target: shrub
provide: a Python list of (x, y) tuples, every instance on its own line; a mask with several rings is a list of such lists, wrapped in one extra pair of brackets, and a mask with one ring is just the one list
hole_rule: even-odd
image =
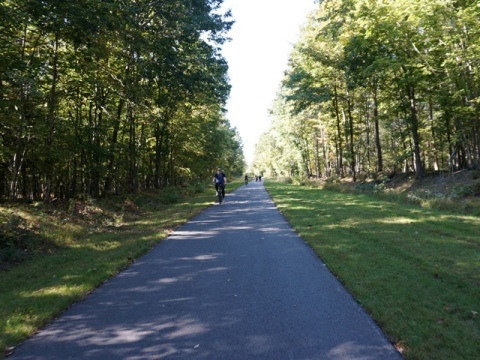
[(340, 182), (340, 178), (341, 180), (340, 176), (336, 175), (333, 175), (331, 176), (326, 179), (326, 183), (331, 184), (341, 183)]
[(41, 252), (47, 252), (54, 248), (55, 245), (31, 229), (29, 229), (26, 220), (19, 216), (15, 215), (8, 215), (0, 214), (0, 268), (7, 268), (16, 263), (18, 263), (29, 259)]
[(277, 179), (278, 181), (288, 184), (292, 184), (293, 181), (291, 177), (281, 177)]
[(292, 180), (292, 184), (297, 185), (303, 186), (307, 184), (308, 179), (302, 176), (301, 176), (295, 175), (297, 176), (293, 176)]
[(471, 184), (465, 185), (460, 185), (453, 188), (450, 194), (451, 198), (458, 198), (470, 196), (476, 196), (480, 195), (480, 182), (476, 182)]
[(206, 187), (204, 182), (197, 182), (196, 183), (190, 184), (186, 189), (187, 196), (188, 195), (192, 195), (199, 194), (204, 192)]
[(174, 204), (179, 202), (182, 198), (182, 196), (180, 190), (176, 187), (172, 186), (166, 188), (161, 191), (159, 197), (160, 201), (164, 204)]
[(373, 192), (376, 185), (375, 183), (371, 182), (362, 182), (360, 183), (356, 183), (354, 186), (354, 190), (357, 192)]

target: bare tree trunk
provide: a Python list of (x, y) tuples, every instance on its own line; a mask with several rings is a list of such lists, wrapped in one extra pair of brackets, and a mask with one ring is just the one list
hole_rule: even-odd
[(327, 150), (325, 144), (325, 130), (322, 126), (320, 130), (321, 131), (321, 135), (322, 149), (325, 172), (324, 174), (326, 178), (327, 177), (331, 176), (331, 165), (328, 156)]
[(343, 149), (342, 138), (340, 122), (340, 118), (338, 101), (338, 97), (336, 84), (335, 83), (334, 90), (334, 106), (336, 117), (337, 142), (338, 159), (337, 169), (337, 173), (339, 173), (342, 178), (344, 177), (343, 166)]
[(348, 131), (350, 147), (350, 165), (352, 173), (353, 178), (353, 182), (356, 182), (356, 162), (354, 144), (354, 129), (352, 112), (352, 108), (353, 106), (349, 97), (347, 100), (348, 126), (349, 124)]
[[(26, 151), (28, 140), (27, 136), (24, 132), (24, 127), (27, 123), (27, 112), (26, 108), (27, 104), (27, 98), (25, 84), (20, 84), (20, 102), (21, 106), (20, 117), (20, 123), (18, 127), (18, 132), (16, 137), (17, 143), (16, 150), (11, 163), (12, 165), (12, 178), (10, 184), (9, 195), (12, 200), (18, 197), (18, 182), (23, 163), (24, 156)], [(27, 26), (25, 26), (23, 33), (21, 55), (21, 62), (25, 63), (25, 53), (27, 37)]]
[(410, 83), (407, 86), (407, 92), (409, 100), (410, 120), (411, 129), (413, 144), (414, 161), (416, 177), (420, 177), (424, 175), (424, 169), (421, 158), (420, 145), (419, 128), (418, 130), (419, 125), (417, 116), (415, 86)]
[(23, 166), (28, 140), (24, 138), (24, 135), (20, 133), (17, 139), (17, 144), (16, 151), (14, 155), (12, 163), (13, 167), (12, 171), (13, 175), (12, 180), (10, 186), (10, 196), (12, 199), (16, 199), (18, 195), (19, 181), (20, 176)]
[(123, 98), (119, 98), (119, 103), (117, 109), (117, 113), (113, 128), (112, 136), (110, 142), (110, 150), (108, 155), (107, 174), (104, 186), (105, 192), (106, 194), (112, 192), (113, 176), (114, 167), (115, 161), (115, 149), (118, 142), (118, 136), (121, 120), (123, 109), (125, 102)]
[(135, 117), (133, 107), (133, 103), (128, 106), (127, 114), (129, 126), (129, 176), (128, 187), (130, 193), (135, 193), (137, 189), (137, 179), (136, 156), (136, 138)]
[(382, 172), (383, 170), (383, 157), (381, 144), (380, 137), (379, 122), (378, 111), (378, 107), (377, 88), (375, 86), (374, 96), (373, 98), (374, 102), (374, 107), (373, 112), (375, 128), (375, 142), (377, 153), (377, 172)]
[(318, 132), (316, 129), (314, 132), (315, 156), (315, 168), (316, 174), (315, 174), (317, 179), (320, 178), (321, 169), (320, 166), (319, 151), (319, 147)]
[(433, 167), (435, 171), (439, 171), (438, 158), (438, 152), (436, 146), (436, 134), (434, 126), (433, 115), (433, 105), (431, 97), (429, 100), (429, 118), (431, 123), (431, 127), (432, 143), (431, 149), (433, 160)]
[(169, 111), (165, 111), (162, 124), (157, 124), (155, 130), (155, 155), (154, 178), (154, 186), (157, 190), (163, 187), (165, 182), (164, 179), (164, 174), (162, 174), (162, 154), (162, 148), (164, 148), (164, 141), (166, 140), (169, 121), (171, 115)]
[(57, 32), (55, 35), (53, 52), (52, 73), (52, 81), (48, 105), (48, 132), (46, 148), (47, 150), (46, 175), (46, 184), (44, 196), (44, 201), (49, 202), (51, 197), (54, 169), (54, 160), (52, 154), (54, 138), (57, 100), (56, 97), (56, 89), (58, 78), (58, 58), (59, 36)]

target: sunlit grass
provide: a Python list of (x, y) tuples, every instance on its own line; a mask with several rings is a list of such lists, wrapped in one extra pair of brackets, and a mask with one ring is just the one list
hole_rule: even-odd
[(329, 268), (346, 286), (362, 306), (370, 313), (396, 345), (404, 350), (404, 355), (409, 359), (477, 359), (480, 352), (480, 234), (480, 218), (473, 216), (458, 215), (409, 205), (383, 201), (373, 197), (333, 192), (306, 187), (266, 181), (266, 186), (278, 206), (297, 232), (307, 241)]
[[(6, 271), (0, 271), (0, 358), (4, 357), (7, 349), (23, 340), (53, 319), (72, 304), (80, 299), (157, 244), (176, 228), (192, 218), (214, 202), (211, 187), (205, 192), (194, 196), (175, 204), (166, 205), (159, 202), (154, 194), (140, 194), (128, 200), (128, 205), (135, 209), (132, 213), (113, 214), (108, 222), (100, 217), (101, 223), (97, 221), (75, 223), (67, 218), (49, 217), (34, 208), (25, 213), (20, 213), (18, 209), (0, 207), (0, 213), (14, 212), (35, 226), (41, 227), (39, 233), (55, 245), (50, 254), (38, 256)], [(227, 193), (244, 184), (241, 180), (230, 183), (227, 187)], [(101, 206), (101, 202), (94, 202), (95, 206)], [(99, 207), (94, 211), (102, 212)]]

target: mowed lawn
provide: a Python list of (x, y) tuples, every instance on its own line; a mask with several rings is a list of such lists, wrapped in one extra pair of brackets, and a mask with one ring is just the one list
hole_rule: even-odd
[(407, 359), (480, 359), (480, 218), (426, 209), (416, 206), (383, 201), (371, 196), (347, 194), (267, 180), (266, 187), (278, 207), (294, 228), (308, 243), (357, 300), (372, 316), (391, 340)]

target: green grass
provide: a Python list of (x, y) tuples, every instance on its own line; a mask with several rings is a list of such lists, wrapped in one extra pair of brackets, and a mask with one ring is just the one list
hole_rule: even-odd
[(346, 194), (267, 180), (266, 187), (278, 207), (294, 228), (310, 245), (329, 268), (345, 285), (355, 298), (372, 316), (407, 359), (479, 359), (480, 352), (480, 218), (421, 208), (417, 206), (384, 201), (367, 195)]
[[(53, 319), (75, 302), (79, 300), (154, 246), (163, 239), (173, 230), (215, 202), (214, 191), (210, 186), (206, 192), (189, 196), (172, 205), (173, 199), (171, 195), (162, 203), (166, 196), (156, 193), (145, 193), (130, 197), (108, 201), (90, 202), (90, 212), (80, 211), (86, 215), (79, 221), (79, 217), (69, 217), (68, 214), (73, 211), (73, 204), (69, 205), (66, 211), (48, 209), (48, 211), (41, 210), (32, 205), (23, 208), (15, 207), (0, 207), (0, 213), (3, 217), (22, 218), (26, 228), (36, 228), (36, 238), (47, 239), (49, 244), (46, 251), (0, 272), (0, 358), (4, 357), (10, 347), (22, 341)], [(243, 185), (243, 178), (228, 184), (226, 189), (227, 193)], [(33, 236), (32, 230), (26, 235)]]

